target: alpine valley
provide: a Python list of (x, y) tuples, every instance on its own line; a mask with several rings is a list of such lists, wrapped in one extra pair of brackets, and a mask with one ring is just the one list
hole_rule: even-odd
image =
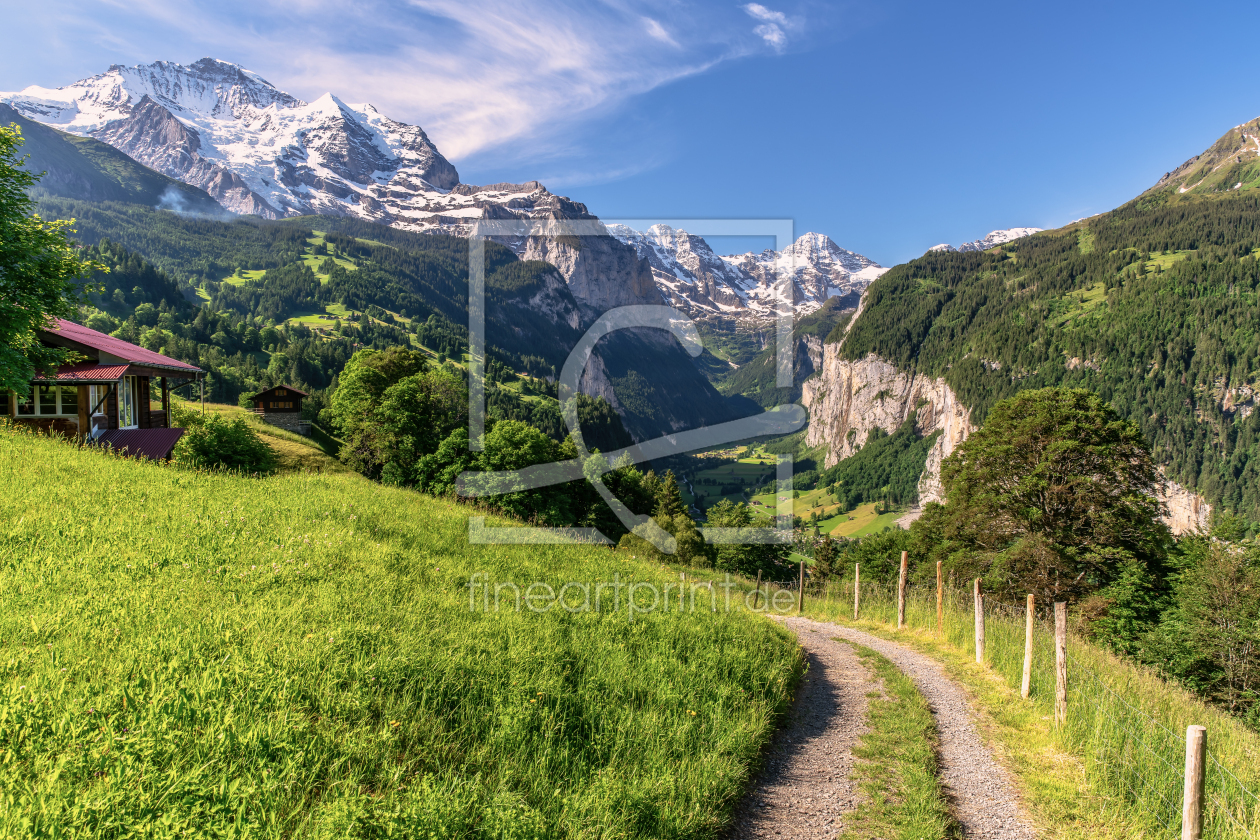
[[(486, 247), (489, 407), (500, 416), (525, 418), (562, 436), (553, 383), (572, 346), (600, 314), (615, 306), (669, 304), (696, 320), (708, 349), (693, 360), (671, 336), (658, 330), (631, 330), (602, 340), (583, 380), (588, 416), (601, 422), (607, 446), (725, 421), (793, 400), (809, 409), (808, 429), (778, 444), (796, 455), (802, 487), (886, 436), (905, 433), (924, 441), (919, 483), (903, 507), (941, 498), (939, 463), (983, 421), (994, 402), (1022, 390), (1059, 384), (1088, 387), (1138, 424), (1165, 470), (1170, 522), (1181, 531), (1203, 526), (1213, 505), (1260, 519), (1260, 352), (1253, 317), (1260, 297), (1260, 120), (1237, 127), (1123, 207), (1052, 231), (1013, 227), (958, 246), (941, 245), (891, 270), (812, 231), (782, 250), (718, 256), (700, 236), (660, 224), (641, 230), (609, 224), (606, 236), (505, 238)], [(0, 122), (21, 125), (31, 170), (46, 172), (35, 192), (43, 215), (77, 219), (77, 238), (110, 268), (92, 302), (113, 331), (209, 369), (216, 399), (227, 401), (280, 378), (317, 393), (331, 389), (355, 347), (407, 345), (458, 363), (467, 349), (468, 237), (475, 220), (597, 220), (586, 206), (532, 181), (468, 186), (421, 128), (394, 121), (369, 104), (347, 104), (330, 94), (305, 103), (239, 66), (208, 58), (187, 66), (164, 61), (110, 70), (72, 85), (0, 94)], [(774, 374), (774, 315), (793, 315), (793, 385), (779, 389)]]

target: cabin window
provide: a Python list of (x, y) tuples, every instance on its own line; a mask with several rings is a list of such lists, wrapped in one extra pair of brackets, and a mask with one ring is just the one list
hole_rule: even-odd
[(60, 406), (59, 413), (63, 415), (77, 415), (79, 410), (78, 405), (78, 386), (60, 386)]
[(90, 415), (95, 414), (108, 414), (108, 406), (105, 400), (111, 386), (102, 384), (103, 385), (92, 385), (89, 389), (89, 402), (88, 411)]
[(18, 403), (16, 412), (18, 416), (31, 416), (35, 414), (35, 406), (32, 389), (28, 388), (24, 393), (18, 395)]
[(0, 415), (5, 416), (9, 416), (10, 412), (10, 393), (7, 389), (0, 391)]
[(138, 427), (138, 421), (136, 403), (138, 389), (135, 376), (125, 376), (121, 381), (121, 386), (118, 399), (118, 425), (120, 429), (134, 428)]
[(37, 410), (39, 415), (56, 415), (58, 412), (57, 408), (58, 386), (52, 385), (37, 385), (38, 399), (38, 406)]

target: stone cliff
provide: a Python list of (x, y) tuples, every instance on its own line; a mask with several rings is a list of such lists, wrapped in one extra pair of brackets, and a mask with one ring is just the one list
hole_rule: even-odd
[(922, 502), (941, 501), (939, 474), (940, 463), (973, 429), (969, 413), (942, 378), (931, 379), (904, 372), (873, 354), (856, 361), (839, 358), (840, 343), (823, 345), (821, 368), (817, 376), (803, 383), (802, 403), (811, 413), (806, 442), (810, 447), (827, 445), (826, 468), (852, 455), (865, 443), (872, 429), (878, 427), (891, 434), (917, 411), (917, 430), (923, 435), (942, 432), (931, 452), (919, 489)]
[[(929, 454), (918, 487), (921, 505), (933, 501), (944, 501), (940, 475), (941, 463), (974, 430), (969, 411), (942, 378), (928, 378), (903, 371), (872, 353), (857, 361), (840, 358), (841, 342), (823, 345), (821, 370), (802, 385), (802, 402), (811, 415), (805, 443), (810, 447), (827, 446), (824, 466), (829, 467), (858, 451), (876, 426), (891, 434), (917, 410), (917, 431), (923, 435), (941, 432)], [(1166, 481), (1158, 498), (1168, 508), (1164, 520), (1176, 535), (1206, 528), (1212, 507), (1196, 494), (1171, 481)], [(913, 514), (902, 519), (904, 526), (915, 518)]]

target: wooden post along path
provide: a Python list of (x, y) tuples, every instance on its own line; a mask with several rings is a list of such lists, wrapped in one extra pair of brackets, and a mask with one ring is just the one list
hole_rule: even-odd
[(943, 592), (942, 561), (936, 561), (936, 583), (937, 587), (936, 594), (937, 630), (938, 635), (943, 634)]
[(1030, 687), (1033, 651), (1034, 611), (1035, 599), (1033, 594), (1027, 594), (1026, 621), (1026, 632), (1025, 647), (1021, 688), (1021, 697), (1027, 699), (1030, 695)]
[(859, 618), (860, 588), (860, 564), (855, 564), (854, 595), (854, 611), (853, 616), (855, 621)]
[(762, 570), (759, 569), (757, 575), (757, 580), (753, 603), (753, 610), (756, 611), (760, 595), (760, 591), (762, 583)]
[(897, 629), (902, 629), (905, 625), (906, 599), (906, 594), (908, 567), (908, 551), (902, 551), (901, 554), (898, 593)]
[(1192, 725), (1187, 728), (1181, 840), (1201, 840), (1203, 825), (1203, 804), (1205, 784), (1206, 738), (1206, 728), (1202, 726)]
[(1066, 603), (1058, 602), (1054, 604), (1055, 620), (1056, 685), (1055, 712), (1055, 721), (1057, 726), (1066, 723), (1067, 707), (1067, 671), (1066, 630), (1067, 622)]
[(804, 599), (805, 571), (805, 564), (802, 560), (799, 565), (799, 580), (798, 603), (798, 613), (803, 613)]
[(985, 647), (985, 631), (983, 597), (980, 578), (975, 578), (973, 592), (975, 614), (974, 619), (975, 651), (975, 659), (978, 664), (983, 664)]

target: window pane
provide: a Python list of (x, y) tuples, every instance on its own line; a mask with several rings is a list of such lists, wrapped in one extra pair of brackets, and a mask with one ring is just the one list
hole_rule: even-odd
[(19, 403), (17, 407), (17, 414), (20, 416), (30, 416), (35, 414), (32, 390), (28, 389), (23, 393), (19, 393)]
[(38, 392), (39, 397), (38, 410), (39, 415), (55, 415), (57, 412), (57, 393), (58, 387), (54, 385), (38, 385)]
[(77, 415), (78, 411), (78, 390), (77, 386), (61, 386), (61, 406), (60, 413), (63, 415)]

